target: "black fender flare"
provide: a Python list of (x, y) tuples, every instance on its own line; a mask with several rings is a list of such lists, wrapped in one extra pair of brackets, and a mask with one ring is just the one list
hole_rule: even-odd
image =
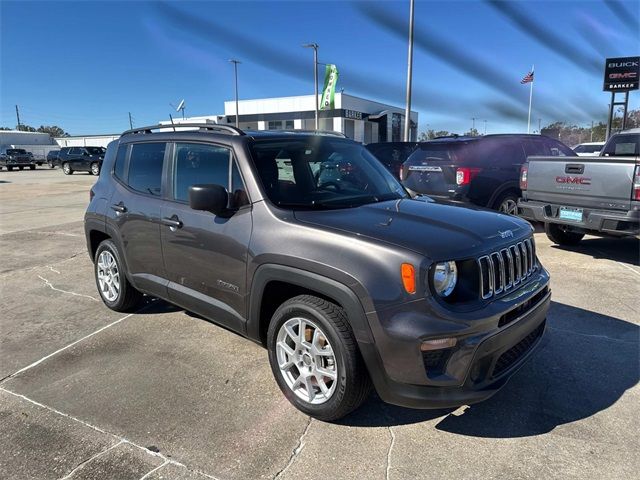
[(247, 327), (247, 336), (255, 341), (260, 342), (260, 315), (263, 293), (268, 283), (272, 281), (278, 281), (288, 283), (315, 291), (328, 297), (332, 298), (342, 306), (346, 312), (351, 327), (358, 343), (373, 343), (373, 338), (364, 309), (360, 300), (351, 288), (333, 279), (305, 270), (278, 264), (262, 264), (255, 272), (250, 290)]

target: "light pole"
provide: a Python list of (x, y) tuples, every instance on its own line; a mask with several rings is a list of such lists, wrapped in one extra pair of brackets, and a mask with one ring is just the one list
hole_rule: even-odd
[(237, 65), (242, 62), (236, 59), (231, 59), (228, 61), (234, 64), (235, 86), (235, 101), (236, 107), (235, 124), (236, 128), (239, 128), (239, 110), (238, 87), (238, 80)]
[(487, 121), (485, 118), (484, 123), (484, 134), (486, 137), (487, 129)]
[(476, 118), (474, 117), (472, 117), (472, 123), (471, 136), (475, 136), (474, 129), (475, 131), (475, 122)]
[(405, 119), (404, 132), (404, 142), (410, 142), (410, 131), (411, 117), (410, 119), (411, 107), (412, 81), (413, 49), (414, 16), (414, 0), (410, 0), (409, 25), (409, 34), (408, 55), (407, 74), (406, 97)]
[(319, 45), (315, 43), (301, 45), (305, 48), (313, 48), (314, 52), (314, 83), (315, 105), (315, 130), (319, 130), (319, 116), (318, 83), (318, 68), (317, 70), (318, 62), (318, 51)]

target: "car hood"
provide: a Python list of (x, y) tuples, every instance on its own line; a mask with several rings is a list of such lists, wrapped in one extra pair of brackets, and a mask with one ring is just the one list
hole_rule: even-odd
[(428, 203), (422, 200), (405, 199), (364, 205), (356, 208), (315, 211), (297, 211), (293, 214), (297, 220), (305, 223), (336, 230), (406, 248), (436, 260), (459, 259), (480, 254), (517, 241), (531, 235), (533, 229), (529, 223), (519, 218), (473, 207), (455, 206)]

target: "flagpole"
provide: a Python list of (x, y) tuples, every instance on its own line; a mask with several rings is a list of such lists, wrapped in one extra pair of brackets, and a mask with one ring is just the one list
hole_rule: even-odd
[[(531, 133), (530, 132), (531, 115), (532, 105), (532, 98), (533, 84), (535, 79), (535, 75), (534, 77), (530, 83), (530, 91), (529, 102), (528, 117), (527, 134)], [(534, 67), (533, 65), (531, 71), (534, 76)]]

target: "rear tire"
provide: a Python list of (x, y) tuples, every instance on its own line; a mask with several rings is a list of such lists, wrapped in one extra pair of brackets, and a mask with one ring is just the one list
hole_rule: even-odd
[(52, 169), (55, 167), (52, 161), (48, 161), (47, 163), (49, 168)]
[(575, 246), (581, 241), (585, 234), (583, 233), (572, 232), (567, 230), (564, 226), (552, 223), (545, 223), (545, 232), (548, 238), (553, 242), (559, 245), (568, 246)]
[(66, 162), (62, 164), (62, 168), (63, 172), (65, 175), (69, 175), (73, 174), (73, 171), (70, 166), (68, 162)]
[(93, 162), (90, 166), (90, 173), (95, 176), (98, 176), (100, 172), (100, 166), (97, 162)]
[[(311, 295), (300, 295), (285, 302), (275, 312), (270, 323), (267, 336), (267, 345), (270, 363), (276, 382), (287, 399), (298, 409), (306, 414), (323, 421), (333, 421), (343, 417), (359, 407), (367, 398), (371, 390), (371, 382), (366, 368), (344, 310), (335, 304)], [(304, 325), (304, 333), (300, 333), (300, 325)]]
[(34, 165), (30, 165), (30, 170), (35, 170), (36, 168), (36, 166)]
[(510, 215), (517, 215), (517, 202), (519, 197), (516, 191), (507, 191), (500, 195), (493, 204), (492, 208), (498, 212)]
[(18, 167), (21, 172), (24, 168), (23, 166), (22, 166), (20, 166)]
[(7, 166), (6, 168), (8, 169), (6, 170), (10, 172), (13, 171), (13, 167)]
[(107, 307), (115, 311), (122, 312), (128, 312), (134, 309), (141, 302), (142, 294), (131, 285), (127, 278), (126, 271), (116, 246), (111, 240), (107, 239), (100, 243), (96, 251), (94, 259), (94, 273), (97, 287), (100, 294), (101, 298)]

